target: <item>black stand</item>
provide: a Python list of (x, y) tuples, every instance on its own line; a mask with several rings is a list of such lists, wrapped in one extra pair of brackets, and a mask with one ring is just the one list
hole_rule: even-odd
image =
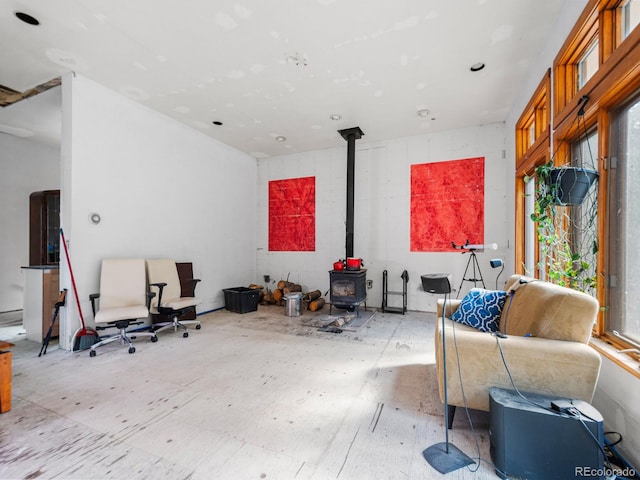
[(457, 447), (449, 442), (448, 424), (449, 418), (448, 391), (447, 384), (445, 328), (445, 316), (447, 308), (447, 301), (451, 288), (448, 279), (448, 275), (442, 274), (422, 276), (423, 289), (430, 293), (441, 293), (445, 294), (444, 303), (442, 314), (442, 333), (444, 392), (444, 396), (445, 442), (437, 443), (427, 448), (423, 451), (423, 456), (428, 463), (435, 469), (442, 474), (446, 474), (468, 465), (474, 464), (474, 461)]
[[(458, 297), (461, 291), (464, 282), (473, 282), (475, 288), (478, 282), (482, 283), (483, 288), (487, 289), (486, 288), (482, 275), (475, 251), (475, 249), (470, 249), (470, 256), (465, 269), (462, 280), (458, 289), (456, 298)], [(470, 266), (472, 267), (472, 277), (467, 278), (467, 274)]]
[[(383, 272), (382, 289), (383, 287), (382, 306), (381, 308), (383, 313), (396, 313), (404, 315), (407, 311), (407, 285), (409, 280), (409, 276), (407, 270), (403, 270), (401, 277), (403, 281), (402, 291), (388, 291), (388, 273), (386, 269)], [(402, 307), (397, 307), (389, 306), (389, 302), (388, 299), (389, 295), (402, 295)]]
[(474, 461), (458, 448), (454, 445), (449, 443), (438, 443), (429, 447), (423, 451), (423, 456), (432, 467), (442, 474), (446, 474), (466, 466), (474, 463)]

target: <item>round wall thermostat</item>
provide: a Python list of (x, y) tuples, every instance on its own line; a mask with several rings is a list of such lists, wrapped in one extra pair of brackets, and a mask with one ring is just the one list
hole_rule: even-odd
[(92, 213), (89, 215), (89, 219), (91, 223), (96, 225), (100, 223), (101, 219), (100, 215), (97, 213)]

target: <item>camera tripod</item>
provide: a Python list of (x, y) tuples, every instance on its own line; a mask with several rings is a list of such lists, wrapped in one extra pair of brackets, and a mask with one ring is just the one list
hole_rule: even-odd
[[(478, 283), (482, 283), (483, 288), (487, 289), (486, 288), (482, 275), (475, 251), (475, 249), (469, 249), (470, 255), (464, 272), (463, 277), (457, 292), (456, 298), (458, 298), (462, 288), (463, 282), (473, 282), (475, 288)], [(472, 277), (467, 278), (467, 274), (470, 267), (472, 268)], [(464, 246), (459, 248), (464, 249)], [(463, 251), (462, 254), (467, 253)]]

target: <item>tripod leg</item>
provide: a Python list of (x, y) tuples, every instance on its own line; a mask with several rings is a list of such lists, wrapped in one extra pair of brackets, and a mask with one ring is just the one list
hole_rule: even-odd
[[(482, 275), (479, 264), (477, 260), (477, 258), (474, 253), (474, 287), (476, 282), (481, 282), (484, 289), (486, 289), (486, 288)], [(475, 275), (475, 270), (477, 266), (477, 268), (478, 276)]]
[(471, 256), (470, 256), (468, 261), (459, 286), (456, 296), (457, 299), (462, 289), (462, 286), (465, 281), (467, 281), (467, 278), (466, 278), (468, 270), (473, 258), (473, 251)]
[(475, 252), (472, 252), (473, 262), (473, 278), (474, 288), (477, 287), (478, 278), (477, 277), (476, 266), (477, 260), (475, 256)]

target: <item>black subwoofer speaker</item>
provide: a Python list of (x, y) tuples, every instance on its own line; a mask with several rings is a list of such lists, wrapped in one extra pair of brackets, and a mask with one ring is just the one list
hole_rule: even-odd
[[(493, 387), (489, 389), (490, 403), (490, 453), (496, 472), (500, 478), (536, 480), (604, 479), (603, 468), (603, 456), (600, 449), (604, 442), (603, 427), (603, 419), (599, 412), (589, 404), (583, 401), (566, 399), (522, 392), (527, 401), (514, 391)], [(572, 415), (561, 412), (574, 407), (577, 414)], [(554, 411), (555, 405), (561, 411)]]

